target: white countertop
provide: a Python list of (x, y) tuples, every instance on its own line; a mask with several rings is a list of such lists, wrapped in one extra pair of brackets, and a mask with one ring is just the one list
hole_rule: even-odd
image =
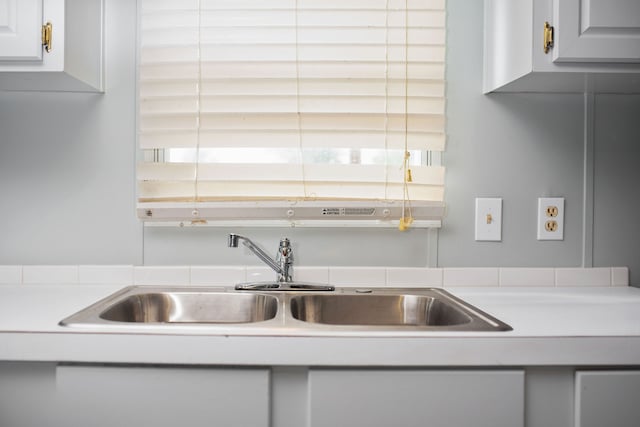
[(519, 288), (447, 288), (448, 291), (512, 326), (513, 332), (432, 332), (405, 334), (375, 334), (349, 337), (317, 336), (245, 336), (223, 335), (215, 328), (168, 328), (164, 327), (137, 329), (73, 328), (58, 326), (60, 320), (118, 290), (123, 286), (73, 284), (69, 285), (0, 285), (0, 360), (79, 362), (94, 363), (146, 363), (228, 365), (382, 366), (497, 366), (602, 365), (640, 365), (640, 289), (631, 287)]

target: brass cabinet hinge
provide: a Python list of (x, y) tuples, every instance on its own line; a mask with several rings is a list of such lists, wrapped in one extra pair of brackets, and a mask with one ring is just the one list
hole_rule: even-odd
[(42, 29), (42, 44), (44, 48), (47, 53), (51, 52), (52, 46), (52, 26), (51, 22), (47, 22), (46, 24), (43, 24)]
[(554, 27), (552, 26), (547, 22), (545, 22), (544, 26), (543, 49), (545, 54), (547, 54), (554, 44)]

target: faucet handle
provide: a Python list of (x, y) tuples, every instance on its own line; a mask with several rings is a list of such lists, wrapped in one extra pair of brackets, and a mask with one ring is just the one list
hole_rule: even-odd
[(287, 238), (283, 238), (280, 240), (279, 247), (280, 249), (285, 248), (290, 248), (290, 240)]
[(280, 267), (280, 272), (278, 278), (279, 281), (284, 282), (292, 282), (292, 272), (291, 272), (293, 261), (293, 253), (292, 248), (290, 242), (288, 238), (282, 238), (279, 245), (278, 252), (276, 259)]

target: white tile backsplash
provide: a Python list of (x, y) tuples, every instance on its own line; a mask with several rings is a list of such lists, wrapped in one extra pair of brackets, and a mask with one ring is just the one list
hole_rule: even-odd
[(444, 268), (443, 281), (444, 287), (454, 287), (458, 286), (465, 287), (486, 287), (499, 286), (499, 268)]
[(0, 284), (22, 284), (22, 266), (5, 265), (0, 267)]
[(556, 278), (556, 286), (611, 286), (611, 268), (559, 268), (555, 270)]
[(378, 267), (329, 267), (329, 283), (335, 286), (346, 286), (382, 287), (386, 285), (386, 269)]
[(390, 287), (419, 287), (423, 288), (430, 287), (443, 287), (443, 269), (439, 268), (386, 268), (386, 285)]
[[(357, 287), (477, 287), (602, 286), (629, 286), (629, 269), (625, 267), (568, 268), (442, 268), (390, 267), (316, 267), (294, 266), (294, 280), (315, 283), (329, 283), (336, 286)], [(249, 282), (274, 281), (277, 274), (268, 266), (142, 266), (114, 265), (27, 265), (23, 266), (9, 265), (0, 266), (0, 284), (54, 284), (77, 283), (85, 284), (164, 285), (233, 286), (238, 283)]]
[(204, 285), (227, 286), (234, 286), (245, 281), (246, 273), (245, 267), (234, 266), (224, 267), (198, 266), (191, 266), (190, 284), (195, 285)]
[(246, 275), (244, 281), (249, 282), (272, 282), (277, 280), (277, 273), (269, 267), (263, 267), (253, 266), (246, 268)]
[(629, 286), (629, 271), (627, 267), (611, 267), (611, 286)]
[(329, 267), (294, 267), (293, 272), (293, 277), (295, 281), (312, 283), (325, 284), (329, 282)]
[(190, 284), (190, 268), (186, 266), (139, 266), (134, 268), (134, 285), (186, 285)]
[(56, 265), (48, 265), (44, 266), (40, 265), (30, 265), (26, 266), (23, 266), (23, 284), (73, 284), (78, 283), (79, 268), (78, 266)]
[(129, 265), (107, 265), (80, 265), (78, 268), (78, 279), (80, 283), (97, 284), (114, 284), (129, 285), (133, 283), (133, 277), (134, 267)]
[(511, 286), (547, 286), (551, 287), (555, 286), (555, 270), (552, 268), (500, 268), (500, 286), (510, 287)]

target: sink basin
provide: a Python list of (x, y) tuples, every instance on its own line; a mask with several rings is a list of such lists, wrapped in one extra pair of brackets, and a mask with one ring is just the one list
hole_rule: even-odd
[(124, 322), (167, 323), (241, 323), (263, 321), (272, 319), (277, 311), (277, 299), (263, 295), (183, 292), (147, 293), (131, 296), (113, 305), (99, 315), (106, 320)]
[(422, 326), (447, 326), (467, 324), (473, 321), (471, 317), (455, 307), (431, 296), (415, 295), (314, 295), (293, 297), (290, 304), (293, 317), (301, 321), (338, 325), (382, 325), (399, 326), (403, 325)]
[(97, 318), (104, 321), (136, 323), (208, 323), (215, 324), (248, 323), (266, 321), (274, 318), (278, 311), (278, 299), (272, 296), (260, 294), (215, 292), (202, 290), (180, 291), (155, 291), (142, 288), (128, 288), (128, 292), (122, 293), (109, 300), (104, 300), (63, 321), (62, 324), (71, 324), (79, 320)]
[(355, 290), (345, 294), (298, 295), (292, 297), (289, 304), (292, 317), (304, 322), (342, 327), (380, 327), (401, 330), (413, 329), (420, 330), (504, 331), (511, 330), (509, 326), (446, 292), (438, 289), (422, 289), (414, 291), (405, 290), (401, 292), (395, 291), (380, 290), (362, 294)]

